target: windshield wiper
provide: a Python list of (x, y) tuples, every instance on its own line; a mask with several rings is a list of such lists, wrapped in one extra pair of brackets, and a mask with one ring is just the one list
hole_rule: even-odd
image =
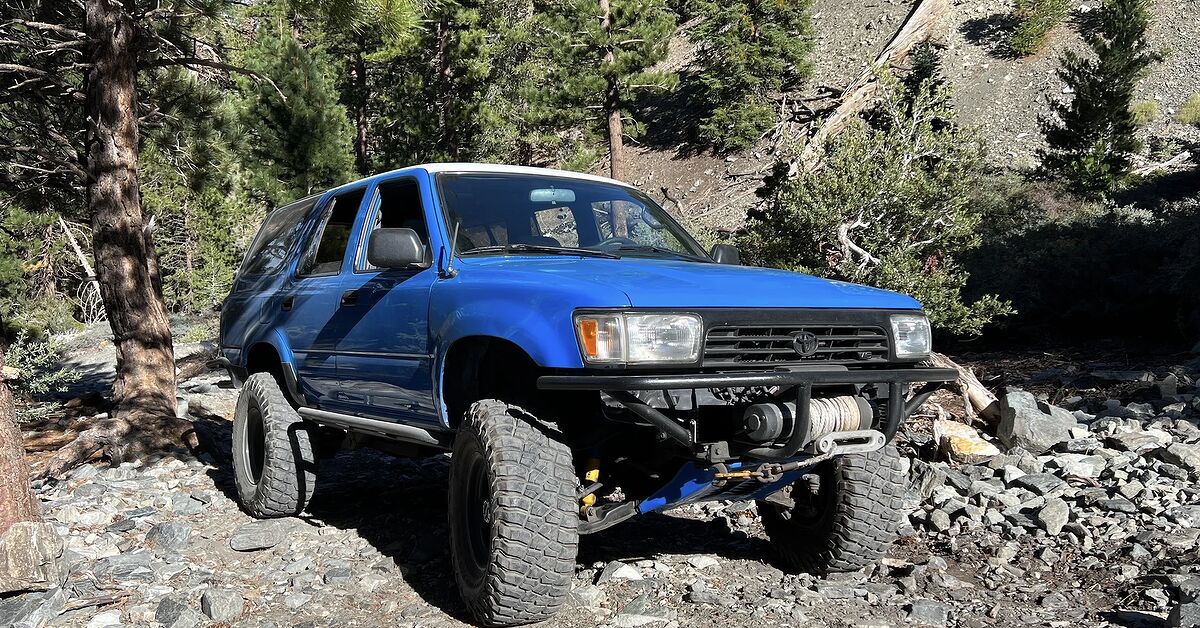
[(711, 262), (711, 259), (700, 257), (695, 255), (674, 250), (669, 248), (651, 245), (640, 245), (636, 246), (624, 245), (615, 248), (616, 251), (663, 253), (673, 255), (686, 259), (701, 262)]
[(562, 247), (517, 243), (512, 244), (477, 247), (457, 253), (461, 256), (477, 254), (502, 253), (517, 252), (522, 253), (526, 252), (603, 258), (614, 259), (619, 259), (620, 255), (597, 250), (573, 247)]

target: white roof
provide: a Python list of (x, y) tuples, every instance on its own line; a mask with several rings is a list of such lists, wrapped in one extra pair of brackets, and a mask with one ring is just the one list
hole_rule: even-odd
[(434, 163), (417, 165), (413, 167), (423, 169), (431, 173), (452, 172), (479, 173), (501, 173), (557, 176), (633, 187), (626, 183), (610, 178), (583, 173), (556, 169), (496, 164), (474, 163)]

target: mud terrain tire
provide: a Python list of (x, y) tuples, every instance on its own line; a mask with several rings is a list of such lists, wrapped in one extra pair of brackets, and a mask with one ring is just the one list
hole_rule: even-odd
[(261, 518), (292, 516), (301, 513), (311, 497), (315, 486), (317, 460), (314, 454), (312, 428), (303, 421), (287, 400), (276, 379), (269, 373), (261, 372), (250, 375), (243, 386), (237, 403), (233, 427), (232, 454), (236, 488), (242, 505), (249, 514)]
[(774, 503), (760, 502), (759, 507), (764, 527), (772, 544), (788, 567), (817, 574), (856, 571), (880, 559), (898, 537), (903, 514), (903, 500), (907, 485), (902, 461), (894, 445), (890, 443), (873, 453), (848, 455), (821, 464), (812, 472), (819, 477), (820, 490), (814, 495), (805, 480), (798, 481), (791, 489), (795, 506), (789, 509)]
[(448, 508), (451, 557), (460, 594), (471, 613), (485, 626), (509, 626), (545, 620), (553, 615), (566, 599), (573, 579), (578, 540), (577, 485), (570, 449), (556, 439), (554, 433), (520, 408), (492, 399), (474, 403), (468, 410), (454, 442), (450, 471)]

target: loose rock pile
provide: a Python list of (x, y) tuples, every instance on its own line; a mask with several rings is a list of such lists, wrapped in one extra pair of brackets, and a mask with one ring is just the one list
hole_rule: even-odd
[[(779, 570), (752, 502), (700, 504), (642, 518), (583, 539), (571, 602), (550, 626), (670, 627), (695, 625), (838, 626), (1194, 625), (1200, 622), (1200, 541), (1200, 402), (1189, 367), (1149, 373), (1079, 372), (1031, 378), (1029, 390), (1084, 389), (1082, 396), (1050, 402), (1022, 389), (1006, 390), (1000, 423), (976, 429), (954, 421), (929, 429), (918, 419), (901, 436), (902, 448), (912, 454), (911, 528), (887, 559), (861, 572), (824, 578)], [(318, 626), (458, 626), (467, 621), (449, 573), (444, 509), (446, 457), (404, 461), (365, 451), (345, 454), (322, 469), (316, 497), (303, 517), (258, 522), (245, 515), (233, 501), (228, 461), (223, 455), (113, 468), (82, 466), (64, 481), (37, 486), (47, 523), (20, 528), (26, 541), (35, 536), (49, 560), (19, 576), (4, 568), (8, 534), (0, 540), (0, 579), (12, 592), (0, 596), (0, 626)], [(227, 451), (228, 426), (207, 436)]]

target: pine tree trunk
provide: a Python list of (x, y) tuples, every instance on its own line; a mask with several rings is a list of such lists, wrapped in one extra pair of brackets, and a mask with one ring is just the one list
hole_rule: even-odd
[(353, 69), (357, 98), (354, 109), (356, 133), (354, 145), (356, 164), (359, 174), (366, 175), (371, 174), (368, 149), (368, 142), (369, 124), (367, 106), (369, 99), (367, 84), (367, 71), (366, 64), (361, 51), (355, 51), (353, 59)]
[(17, 427), (13, 400), (4, 377), (4, 358), (5, 344), (0, 340), (0, 536), (13, 524), (22, 521), (37, 521), (40, 517), (39, 507), (30, 489), (30, 471), (24, 456), (21, 432)]
[(148, 454), (179, 448), (185, 436), (194, 441), (189, 422), (175, 418), (175, 371), (169, 321), (159, 282), (157, 260), (141, 209), (137, 167), (138, 145), (138, 110), (136, 86), (136, 24), (120, 3), (112, 0), (86, 0), (86, 31), (91, 43), (91, 66), (86, 80), (89, 127), (87, 166), (87, 198), (92, 219), (94, 256), (98, 283), (113, 334), (116, 353), (116, 370), (113, 387), (114, 416), (98, 423), (56, 454), (43, 473), (55, 476), (102, 449), (113, 463), (142, 458)]
[[(609, 76), (606, 88), (604, 103), (604, 109), (607, 119), (607, 128), (610, 151), (610, 177), (619, 181), (624, 181), (623, 126), (622, 126), (619, 88), (615, 77)], [(609, 0), (599, 0), (599, 6), (602, 19), (602, 28), (607, 33), (611, 27), (611, 10)], [(603, 64), (612, 64), (614, 60), (614, 54), (610, 45), (606, 50), (603, 59)]]

